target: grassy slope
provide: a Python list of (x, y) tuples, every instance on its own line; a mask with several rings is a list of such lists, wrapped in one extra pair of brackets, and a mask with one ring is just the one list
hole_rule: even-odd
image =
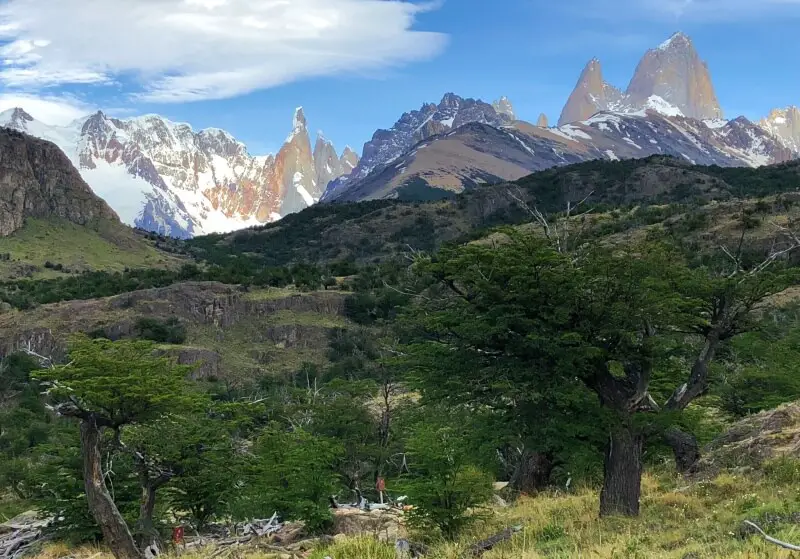
[[(484, 559), (572, 559), (577, 558), (624, 559), (719, 559), (788, 558), (797, 556), (742, 530), (742, 520), (754, 520), (771, 535), (784, 541), (800, 543), (800, 526), (793, 520), (799, 508), (800, 462), (775, 462), (757, 476), (723, 473), (708, 481), (689, 483), (665, 469), (645, 475), (643, 482), (642, 515), (637, 519), (615, 518), (598, 519), (598, 495), (595, 490), (579, 488), (568, 493), (551, 492), (532, 498), (522, 498), (509, 508), (489, 510), (487, 519), (477, 524), (456, 543), (433, 542), (429, 559), (462, 559), (469, 545), (513, 525), (522, 525), (524, 530), (511, 541), (483, 555)], [(308, 559), (396, 559), (394, 545), (380, 543), (371, 538), (349, 538), (313, 552)], [(54, 559), (68, 555), (77, 559), (113, 559), (106, 550), (94, 547), (71, 549), (64, 544), (53, 544), (32, 559)], [(273, 559), (281, 556), (243, 546), (235, 552), (239, 559)], [(208, 548), (179, 555), (184, 559), (208, 559), (217, 555), (219, 550)]]
[(131, 229), (115, 223), (98, 223), (91, 227), (80, 226), (62, 219), (28, 219), (23, 228), (8, 237), (0, 238), (0, 253), (10, 253), (11, 261), (0, 261), (0, 277), (10, 277), (17, 274), (27, 265), (38, 267), (33, 278), (62, 276), (64, 272), (58, 272), (44, 267), (45, 262), (57, 263), (74, 272), (89, 270), (121, 271), (126, 268), (171, 267), (180, 262), (175, 257), (157, 250), (146, 240)]
[[(584, 488), (568, 494), (549, 493), (533, 498), (523, 498), (510, 508), (494, 510), (490, 520), (478, 525), (457, 544), (435, 543), (430, 559), (458, 559), (470, 544), (510, 526), (520, 524), (525, 528), (512, 542), (484, 555), (484, 559), (642, 558), (774, 558), (795, 556), (741, 530), (743, 520), (750, 519), (758, 523), (772, 535), (785, 541), (800, 543), (800, 527), (790, 519), (800, 506), (797, 484), (800, 480), (800, 466), (796, 462), (794, 471), (789, 473), (779, 468), (760, 479), (724, 473), (710, 481), (690, 484), (668, 473), (646, 475), (644, 479), (641, 517), (635, 519), (615, 518), (599, 519), (597, 514), (598, 496), (596, 491)], [(310, 559), (321, 559), (326, 555), (336, 559), (394, 559), (393, 546), (378, 544), (372, 541), (353, 539), (314, 553)]]

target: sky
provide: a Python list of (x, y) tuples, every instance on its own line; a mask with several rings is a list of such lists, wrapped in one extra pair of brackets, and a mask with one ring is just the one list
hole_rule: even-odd
[(398, 0), (0, 0), (0, 110), (20, 106), (47, 124), (62, 124), (99, 109), (119, 117), (156, 113), (197, 128), (221, 127), (248, 145), (251, 154), (275, 153), (291, 128), (294, 108), (303, 105), (311, 132), (322, 131), (340, 150), (347, 144), (359, 151), (377, 128), (390, 128), (402, 113), (439, 100), (446, 91), (491, 102), (503, 95), (511, 99), (519, 119), (535, 121), (542, 111), (555, 122), (584, 65), (594, 56), (601, 60), (606, 80), (624, 89), (642, 55), (678, 30), (687, 33), (708, 65), (726, 117), (762, 118), (773, 108), (800, 104), (800, 39), (800, 0)]

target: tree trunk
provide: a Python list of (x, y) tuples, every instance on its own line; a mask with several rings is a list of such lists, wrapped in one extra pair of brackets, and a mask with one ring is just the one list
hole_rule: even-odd
[(553, 466), (552, 461), (544, 454), (530, 451), (526, 449), (523, 452), (512, 476), (510, 481), (513, 488), (522, 493), (527, 494), (534, 494), (545, 488), (549, 484)]
[(159, 535), (154, 525), (153, 517), (156, 499), (156, 485), (146, 482), (142, 484), (142, 495), (140, 505), (140, 511), (135, 530), (136, 538), (140, 549), (145, 549), (153, 544), (160, 549)]
[(81, 437), (81, 448), (84, 465), (84, 480), (89, 509), (102, 531), (105, 543), (109, 546), (116, 559), (142, 559), (142, 555), (134, 540), (126, 523), (114, 503), (105, 485), (102, 467), (102, 459), (100, 447), (101, 433), (94, 416), (89, 416), (81, 421), (80, 427)]
[(692, 472), (700, 458), (699, 444), (695, 436), (676, 427), (672, 427), (664, 433), (664, 438), (673, 450), (677, 471), (682, 474), (688, 474)]
[(641, 490), (643, 435), (635, 432), (630, 425), (623, 425), (610, 435), (604, 463), (604, 482), (600, 497), (600, 516), (606, 516), (617, 515), (638, 516)]

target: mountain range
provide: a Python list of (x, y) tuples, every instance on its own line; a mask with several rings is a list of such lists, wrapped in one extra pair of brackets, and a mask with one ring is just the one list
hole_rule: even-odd
[(250, 155), (246, 146), (222, 129), (193, 130), (188, 124), (176, 124), (156, 114), (122, 120), (99, 112), (62, 127), (50, 126), (34, 119), (21, 108), (0, 113), (0, 124), (55, 143), (66, 154), (95, 193), (107, 201), (125, 223), (174, 237), (187, 237), (234, 230), (271, 222), (319, 202), (336, 202), (386, 198), (426, 199), (446, 196), (487, 183), (516, 179), (541, 169), (595, 159), (617, 160), (669, 154), (693, 163), (726, 166), (760, 166), (800, 158), (800, 111), (795, 107), (776, 109), (756, 124), (743, 117), (725, 120), (707, 67), (688, 36), (678, 33), (644, 55), (624, 91), (605, 81), (600, 60), (592, 58), (582, 72), (554, 128), (543, 113), (534, 124), (519, 120), (508, 97), (490, 103), (446, 93), (439, 103), (425, 103), (418, 109), (403, 114), (391, 128), (377, 130), (359, 155), (348, 147), (341, 154), (320, 134), (312, 145), (303, 108), (296, 109), (291, 131), (276, 155)]
[(332, 144), (320, 134), (312, 150), (304, 111), (299, 107), (294, 114), (292, 130), (276, 155), (252, 156), (244, 145), (224, 130), (211, 128), (195, 132), (188, 124), (174, 123), (158, 115), (149, 115), (128, 119), (113, 118), (101, 112), (77, 120), (67, 126), (50, 126), (35, 119), (21, 108), (0, 113), (0, 125), (53, 142), (64, 152), (94, 191), (114, 208), (124, 222), (130, 225), (178, 238), (218, 232), (225, 232), (274, 221), (316, 203), (328, 182), (353, 170), (358, 164), (359, 156), (348, 147), (339, 155)]

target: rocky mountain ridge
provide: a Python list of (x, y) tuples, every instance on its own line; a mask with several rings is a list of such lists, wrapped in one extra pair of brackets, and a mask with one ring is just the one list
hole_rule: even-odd
[(379, 129), (375, 132), (371, 140), (364, 145), (361, 160), (352, 173), (330, 182), (321, 200), (331, 201), (340, 197), (351, 185), (384, 168), (421, 141), (456, 129), (468, 123), (481, 123), (497, 127), (513, 123), (514, 118), (510, 116), (508, 110), (513, 114), (513, 108), (507, 99), (496, 102), (497, 106), (506, 112), (498, 112), (494, 106), (480, 100), (461, 97), (452, 93), (446, 93), (439, 104), (426, 103), (418, 110), (404, 113), (390, 130)]
[(518, 179), (530, 173), (556, 166), (597, 159), (612, 161), (643, 158), (653, 155), (669, 155), (693, 164), (754, 167), (796, 159), (799, 155), (760, 127), (742, 117), (729, 121), (702, 121), (680, 116), (668, 116), (654, 110), (643, 110), (636, 113), (600, 112), (585, 120), (555, 128), (545, 128), (520, 121), (497, 128), (485, 124), (473, 123), (421, 142), (389, 165), (354, 183), (338, 197), (337, 201), (356, 201), (385, 198), (422, 199), (445, 196), (484, 184)]
[(172, 122), (158, 115), (148, 115), (127, 119), (118, 119), (99, 112), (62, 127), (48, 125), (37, 121), (21, 108), (0, 113), (0, 125), (52, 141), (67, 155), (96, 194), (106, 200), (127, 224), (176, 237), (189, 237), (205, 233), (229, 231), (272, 221), (316, 203), (330, 178), (350, 171), (357, 164), (358, 156), (350, 150), (345, 150), (340, 159), (330, 142), (323, 142), (316, 157), (328, 159), (332, 152), (337, 162), (328, 173), (326, 164), (315, 160), (308, 135), (305, 116), (301, 108), (296, 111), (292, 132), (276, 155), (252, 156), (244, 145), (224, 130), (211, 128), (195, 132), (188, 124)]

